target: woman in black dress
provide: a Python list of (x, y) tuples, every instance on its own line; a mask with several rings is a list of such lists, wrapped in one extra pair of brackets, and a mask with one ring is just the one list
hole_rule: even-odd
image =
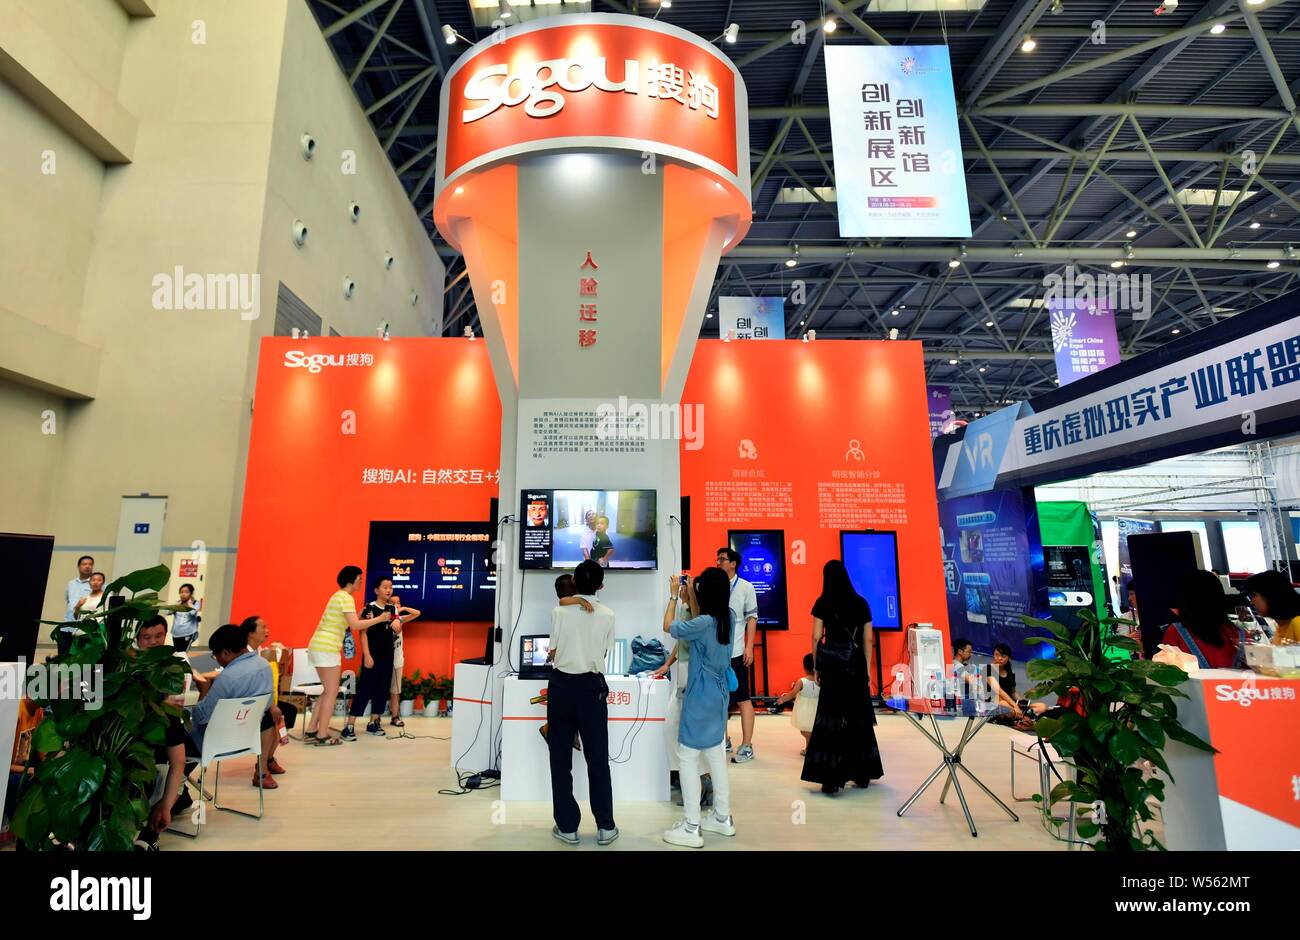
[(875, 716), (870, 700), (869, 671), (872, 646), (872, 625), (869, 604), (854, 589), (842, 561), (830, 559), (823, 568), (823, 589), (813, 608), (813, 652), (820, 689), (818, 708), (801, 775), (803, 780), (821, 784), (823, 792), (832, 794), (851, 781), (864, 788), (884, 774), (874, 730)]

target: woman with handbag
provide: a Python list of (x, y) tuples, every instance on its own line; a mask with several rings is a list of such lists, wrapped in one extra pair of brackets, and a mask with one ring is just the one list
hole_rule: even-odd
[(818, 710), (806, 751), (801, 780), (822, 784), (822, 792), (834, 794), (851, 781), (864, 788), (883, 775), (883, 766), (874, 731), (875, 717), (870, 698), (869, 672), (872, 643), (871, 611), (867, 602), (854, 589), (844, 564), (835, 558), (824, 565), (822, 592), (813, 607), (813, 653), (820, 689)]
[[(729, 677), (732, 642), (728, 578), (720, 568), (708, 568), (692, 584), (688, 577), (670, 578), (670, 591), (662, 628), (673, 637), (689, 643), (691, 665), (682, 704), (677, 744), (684, 817), (662, 835), (669, 844), (696, 848), (704, 846), (703, 832), (734, 837), (735, 829), (730, 813), (730, 795), (724, 742), (730, 690), (734, 688), (734, 676)], [(714, 808), (702, 819), (700, 765), (702, 760), (708, 764), (713, 784)], [(679, 597), (687, 603), (689, 619), (677, 610)]]

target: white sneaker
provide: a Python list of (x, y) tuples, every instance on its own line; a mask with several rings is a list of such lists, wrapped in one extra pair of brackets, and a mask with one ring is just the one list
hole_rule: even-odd
[(714, 810), (702, 816), (700, 827), (702, 831), (728, 836), (735, 836), (736, 832), (733, 819), (730, 815), (725, 818), (719, 817)]
[(683, 817), (671, 828), (663, 831), (663, 839), (670, 844), (686, 847), (699, 848), (704, 846), (704, 841), (699, 826), (691, 826)]

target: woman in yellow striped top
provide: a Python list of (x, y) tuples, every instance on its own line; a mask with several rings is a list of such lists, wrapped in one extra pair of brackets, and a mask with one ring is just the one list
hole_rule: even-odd
[(340, 683), (341, 653), (345, 633), (349, 628), (360, 632), (375, 624), (389, 620), (392, 616), (386, 611), (376, 617), (363, 620), (358, 617), (352, 595), (363, 588), (363, 570), (355, 565), (347, 565), (340, 570), (336, 579), (339, 589), (330, 598), (308, 645), (309, 660), (318, 673), (324, 691), (317, 701), (306, 734), (307, 740), (318, 745), (339, 745), (342, 738), (333, 734), (330, 723)]

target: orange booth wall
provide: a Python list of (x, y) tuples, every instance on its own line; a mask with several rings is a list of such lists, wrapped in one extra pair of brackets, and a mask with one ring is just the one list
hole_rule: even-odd
[[(681, 454), (682, 495), (691, 497), (691, 557), (693, 571), (714, 562), (716, 549), (727, 544), (727, 529), (783, 529), (785, 534), (789, 631), (767, 631), (769, 692), (785, 692), (802, 672), (802, 657), (811, 651), (812, 607), (820, 591), (822, 564), (840, 555), (840, 529), (895, 530), (898, 534), (902, 622), (929, 622), (947, 633), (947, 613), (921, 343), (917, 342), (761, 341), (702, 341), (697, 345), (682, 402), (703, 404), (704, 447), (692, 450), (684, 442)], [(904, 631), (881, 632), (882, 664), (887, 683), (890, 666), (904, 659)], [(743, 513), (746, 521), (728, 521)]]
[[(268, 338), (261, 345), (232, 604), (233, 620), (257, 613), (266, 619), (272, 640), (294, 647), (305, 647), (335, 586), (335, 575), (346, 563), (365, 567), (370, 521), (487, 520), (499, 470), (501, 412), (485, 343), (458, 339), (419, 338), (394, 341), (350, 337), (306, 339)], [(410, 624), (404, 635), (405, 672), (450, 674), (452, 662), (483, 654), (487, 625), (420, 621)], [(205, 636), (218, 625), (204, 623)], [(356, 669), (359, 656), (344, 665)]]
[[(232, 610), (235, 620), (256, 613), (266, 618), (274, 641), (305, 646), (344, 564), (366, 565), (369, 521), (487, 520), (499, 462), (501, 415), (486, 344), (462, 339), (373, 340), (368, 338), (264, 339), (260, 355)], [(702, 447), (683, 442), (681, 454), (682, 494), (691, 497), (692, 569), (710, 564), (730, 529), (784, 529), (788, 564), (789, 631), (768, 633), (769, 689), (782, 692), (801, 672), (801, 657), (810, 650), (811, 607), (819, 591), (821, 564), (839, 554), (838, 529), (895, 529), (899, 535), (903, 619), (947, 626), (921, 344), (908, 342), (700, 341), (695, 351), (682, 402), (703, 405)], [(487, 625), (418, 621), (406, 628), (405, 672), (448, 674), (459, 659), (482, 655)], [(897, 498), (900, 483), (906, 502), (883, 504), (876, 511), (906, 512), (906, 522), (857, 515), (840, 504), (866, 486)], [(884, 668), (902, 660), (902, 633), (882, 634)], [(722, 499), (747, 500), (744, 521), (728, 522)], [(673, 561), (666, 546), (659, 562), (664, 575)], [(751, 442), (756, 458), (741, 457), (741, 441)], [(787, 486), (791, 509), (783, 509), (782, 488)], [(861, 461), (849, 451), (856, 439)]]

